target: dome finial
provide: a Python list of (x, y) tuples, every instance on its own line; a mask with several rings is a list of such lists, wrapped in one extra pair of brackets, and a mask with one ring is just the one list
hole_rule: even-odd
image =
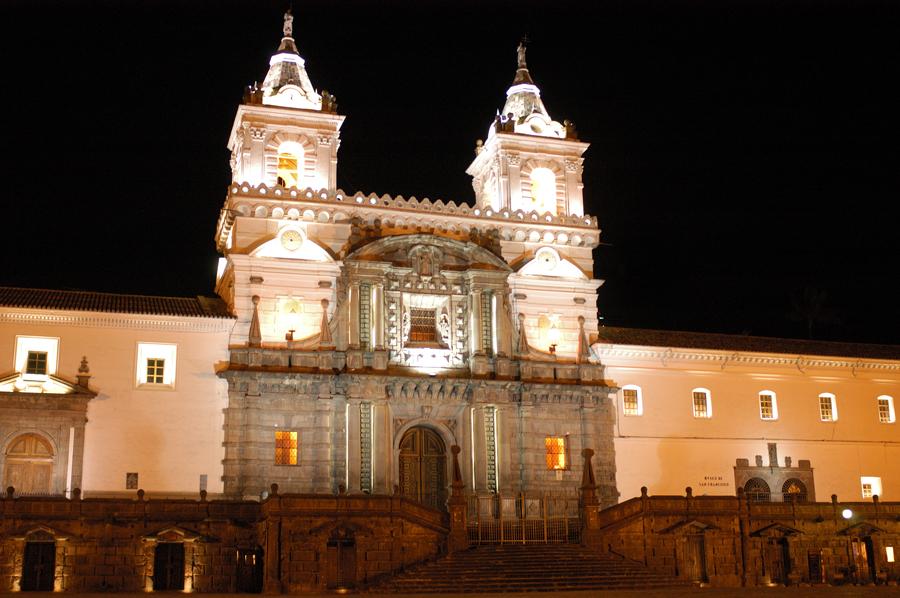
[(291, 8), (288, 8), (287, 12), (284, 14), (284, 18), (283, 33), (285, 37), (292, 37), (292, 27), (293, 17)]
[(527, 34), (521, 39), (517, 49), (517, 65), (519, 69), (527, 69), (526, 60), (526, 45), (528, 42)]

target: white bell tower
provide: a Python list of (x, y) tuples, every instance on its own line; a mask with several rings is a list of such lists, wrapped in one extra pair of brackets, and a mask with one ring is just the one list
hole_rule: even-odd
[(477, 206), (482, 209), (521, 211), (527, 214), (535, 212), (541, 215), (550, 214), (554, 216), (584, 216), (582, 172), (582, 155), (590, 144), (578, 141), (574, 125), (566, 121), (562, 124), (552, 120), (542, 102), (539, 89), (532, 80), (526, 64), (524, 42), (518, 46), (517, 70), (502, 111), (490, 126), (486, 143), (478, 142), (475, 159), (467, 169), (473, 180)]
[(323, 190), (334, 190), (336, 185), (337, 154), (340, 142), (339, 131), (345, 117), (338, 114), (335, 98), (326, 91), (319, 93), (314, 89), (305, 69), (305, 60), (300, 56), (292, 34), (293, 17), (289, 11), (284, 18), (283, 37), (277, 51), (269, 60), (269, 69), (262, 86), (253, 85), (246, 90), (243, 103), (239, 106), (229, 138), (228, 147), (231, 151), (232, 180), (237, 183), (247, 183), (253, 186), (263, 184), (270, 188), (278, 185), (288, 188)]

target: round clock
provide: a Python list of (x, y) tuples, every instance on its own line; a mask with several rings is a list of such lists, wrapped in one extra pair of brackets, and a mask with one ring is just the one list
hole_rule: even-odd
[(281, 234), (281, 243), (284, 248), (290, 251), (295, 251), (303, 244), (303, 238), (300, 232), (292, 229), (288, 229)]
[(559, 258), (555, 251), (549, 248), (543, 248), (537, 252), (535, 258), (541, 266), (542, 269), (546, 271), (550, 271), (555, 269), (559, 262)]

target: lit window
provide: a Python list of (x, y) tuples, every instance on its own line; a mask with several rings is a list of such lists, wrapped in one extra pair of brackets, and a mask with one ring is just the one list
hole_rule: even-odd
[(297, 465), (298, 461), (298, 433), (290, 431), (275, 431), (275, 465)]
[(47, 375), (47, 366), (48, 354), (44, 351), (28, 351), (25, 372), (26, 374)]
[(285, 187), (296, 187), (300, 186), (301, 178), (301, 166), (303, 159), (303, 148), (299, 143), (291, 142), (285, 142), (280, 145), (278, 149), (276, 173), (276, 182)]
[(776, 420), (778, 417), (776, 396), (774, 392), (768, 391), (764, 391), (759, 393), (759, 404), (760, 418), (763, 420)]
[(541, 214), (548, 212), (555, 215), (557, 210), (556, 189), (556, 176), (550, 168), (540, 167), (532, 170), (530, 177), (532, 202), (531, 210), (535, 210)]
[(837, 421), (838, 415), (835, 395), (828, 393), (823, 393), (819, 395), (820, 422), (830, 422)]
[(880, 423), (893, 423), (896, 421), (893, 400), (892, 396), (882, 395), (877, 398), (878, 414)]
[(545, 437), (546, 460), (547, 470), (563, 470), (567, 469), (566, 443), (566, 437)]
[(640, 387), (633, 385), (628, 385), (623, 387), (622, 391), (623, 399), (623, 413), (627, 416), (638, 416), (642, 415), (642, 399)]
[(709, 389), (693, 389), (693, 416), (696, 418), (712, 418), (712, 409)]
[(39, 337), (17, 336), (14, 368), (17, 372), (36, 377), (56, 374), (58, 358), (59, 339), (51, 337)]
[(895, 561), (894, 549), (893, 546), (885, 546), (885, 551), (886, 561), (889, 563), (894, 563)]
[(882, 485), (880, 477), (870, 476), (864, 476), (860, 478), (862, 494), (862, 498), (871, 498), (875, 495), (881, 496), (882, 492)]
[(430, 309), (410, 307), (410, 328), (409, 341), (412, 343), (433, 343), (437, 342), (436, 333), (436, 309)]
[(175, 383), (176, 345), (172, 344), (144, 343), (138, 343), (136, 386), (147, 388), (173, 388)]

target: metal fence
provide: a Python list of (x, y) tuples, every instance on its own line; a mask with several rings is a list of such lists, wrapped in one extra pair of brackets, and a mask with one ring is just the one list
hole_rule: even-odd
[(804, 503), (808, 502), (808, 497), (806, 493), (783, 493), (750, 491), (746, 493), (750, 501), (756, 503), (789, 503), (791, 502)]
[(470, 544), (533, 543), (579, 543), (581, 538), (581, 523), (578, 497), (571, 496), (537, 495), (521, 493), (517, 494), (470, 495), (468, 499), (467, 530)]

